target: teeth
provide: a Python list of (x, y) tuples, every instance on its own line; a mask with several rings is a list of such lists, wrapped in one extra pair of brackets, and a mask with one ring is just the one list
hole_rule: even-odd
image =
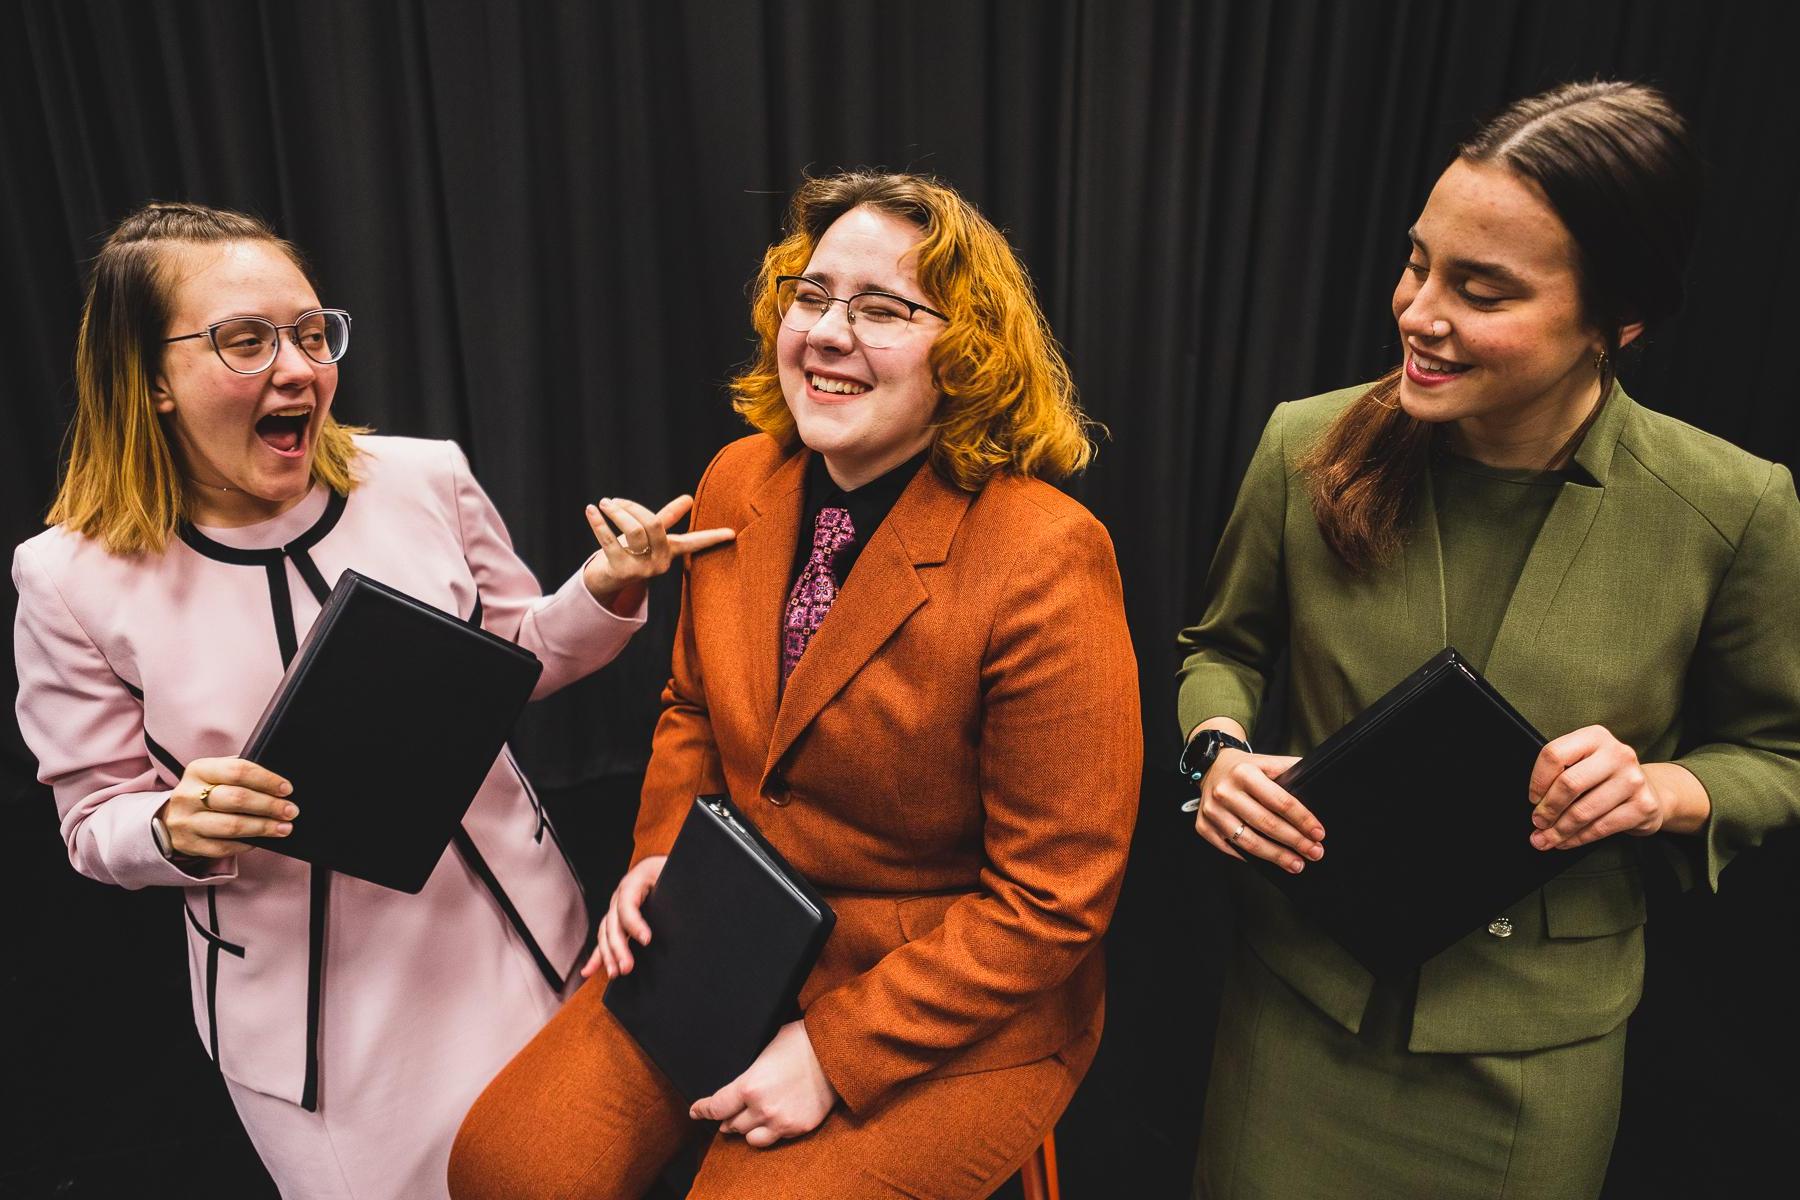
[(300, 406), (274, 411), (268, 415), (279, 417), (301, 417), (308, 416), (312, 410), (310, 406)]
[(810, 374), (808, 378), (812, 386), (817, 390), (829, 393), (851, 395), (863, 393), (870, 389), (864, 385), (846, 380), (830, 378), (816, 374)]
[(1436, 363), (1423, 359), (1415, 354), (1413, 358), (1414, 364), (1422, 371), (1429, 373), (1451, 374), (1458, 373), (1462, 368), (1459, 364)]

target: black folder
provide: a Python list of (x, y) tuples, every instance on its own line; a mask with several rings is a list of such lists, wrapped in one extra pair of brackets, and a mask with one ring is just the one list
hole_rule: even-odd
[(461, 619), (351, 570), (344, 570), (240, 755), (289, 780), (299, 813), (287, 838), (251, 838), (250, 843), (409, 894), (422, 890), (497, 757), (543, 669), (533, 654)]
[(835, 913), (806, 879), (794, 871), (726, 797), (697, 796), (642, 913), (652, 935), (648, 946), (633, 946), (634, 971), (609, 981), (602, 1000), (680, 1093), (691, 1102), (710, 1095), (742, 1073), (770, 1042), (780, 1025), (797, 1015), (797, 996), (835, 924)]
[(1440, 652), (1275, 780), (1316, 815), (1327, 831), (1324, 857), (1294, 876), (1261, 858), (1246, 857), (1304, 913), (1377, 976), (1401, 976), (1488, 923), (1589, 852), (1593, 844), (1572, 850), (1538, 851), (1528, 840), (1533, 828), (1528, 790), (1532, 769), (1546, 739), (1451, 647)]

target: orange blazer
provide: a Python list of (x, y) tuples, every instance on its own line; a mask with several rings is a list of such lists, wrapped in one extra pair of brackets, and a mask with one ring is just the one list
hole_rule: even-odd
[(801, 519), (807, 452), (759, 434), (729, 444), (710, 465), (697, 491), (692, 527), (733, 526), (738, 539), (688, 562), (672, 667), (637, 818), (635, 860), (667, 852), (696, 794), (726, 791), (781, 853), (829, 897), (839, 921), (800, 997), (806, 1029), (824, 1071), (850, 1110), (862, 1114), (907, 1080), (1018, 1065), (1058, 1052), (1101, 1019), (1105, 972), (1099, 946), (1118, 894), (1137, 807), (1143, 749), (1135, 663), (1112, 545), (1105, 528), (1077, 502), (1042, 481), (1001, 476), (974, 494), (942, 481), (928, 465), (910, 482), (865, 548), (783, 692), (779, 688), (780, 628)]

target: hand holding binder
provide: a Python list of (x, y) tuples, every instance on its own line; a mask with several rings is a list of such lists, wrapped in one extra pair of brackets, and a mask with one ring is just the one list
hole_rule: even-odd
[(653, 889), (667, 859), (667, 855), (648, 856), (631, 868), (615, 888), (597, 932), (595, 949), (581, 971), (582, 978), (590, 978), (596, 970), (603, 970), (608, 980), (630, 973), (636, 965), (630, 944), (648, 945), (652, 935), (640, 908)]
[(1329, 823), (1331, 852), (1296, 874), (1256, 857), (1250, 865), (1287, 896), (1300, 912), (1377, 975), (1402, 975), (1481, 927), (1584, 856), (1592, 844), (1552, 854), (1535, 849), (1528, 782), (1546, 740), (1452, 648), (1439, 653), (1275, 780), (1281, 789)]
[[(649, 936), (635, 953), (626, 945), (603, 995), (605, 1005), (683, 1096), (692, 1101), (709, 1098), (738, 1079), (767, 1050), (782, 1024), (797, 1014), (797, 995), (835, 923), (835, 913), (811, 884), (788, 865), (750, 821), (723, 796), (697, 796), (664, 864), (654, 869), (639, 863), (631, 894), (621, 889), (616, 907), (633, 906), (647, 878), (656, 885), (637, 913)], [(630, 928), (615, 921), (615, 934)], [(616, 954), (617, 941), (604, 954)]]

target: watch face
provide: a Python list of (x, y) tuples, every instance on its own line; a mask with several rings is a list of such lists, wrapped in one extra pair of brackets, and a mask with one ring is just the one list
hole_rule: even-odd
[(1210, 729), (1199, 732), (1185, 747), (1179, 761), (1179, 770), (1196, 784), (1211, 767), (1221, 750), (1227, 747), (1241, 749), (1249, 753), (1250, 747), (1230, 735), (1217, 730)]
[(1179, 762), (1180, 771), (1197, 783), (1210, 767), (1218, 752), (1219, 735), (1217, 730), (1204, 730), (1193, 738), (1184, 749)]

